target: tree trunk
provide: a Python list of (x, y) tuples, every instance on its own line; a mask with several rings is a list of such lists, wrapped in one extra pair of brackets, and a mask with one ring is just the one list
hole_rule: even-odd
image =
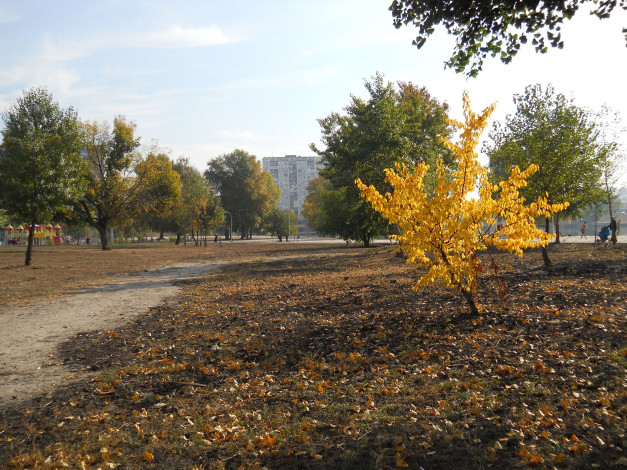
[(479, 312), (474, 300), (472, 293), (469, 290), (462, 288), (461, 291), (462, 294), (466, 300), (468, 305), (470, 308), (470, 314), (474, 316), (478, 316)]
[(556, 232), (555, 244), (559, 244), (561, 243), (560, 239), (559, 224), (559, 219), (557, 215), (555, 215), (555, 234)]
[(102, 225), (99, 224), (96, 228), (98, 230), (100, 237), (102, 249), (103, 251), (110, 250), (111, 250), (107, 233), (107, 229), (106, 226)]
[[(548, 255), (548, 251), (546, 247), (542, 247), (542, 255), (543, 261), (545, 266), (551, 266), (551, 261)], [(550, 233), (550, 221), (549, 217), (545, 217), (545, 231), (546, 233)]]
[(608, 200), (608, 204), (609, 214), (611, 218), (613, 216), (612, 205), (611, 198), (612, 200), (612, 190), (610, 189), (608, 175), (607, 171), (605, 171), (604, 176), (607, 195)]
[(25, 266), (29, 266), (31, 265), (32, 257), (32, 251), (34, 239), (35, 221), (32, 221), (27, 242), (27, 247), (25, 259)]
[(181, 233), (179, 232), (177, 232), (177, 236), (176, 238), (175, 245), (180, 245), (181, 235)]
[(370, 237), (366, 236), (368, 235), (363, 235), (362, 237), (362, 241), (364, 245), (364, 247), (368, 248), (370, 245)]

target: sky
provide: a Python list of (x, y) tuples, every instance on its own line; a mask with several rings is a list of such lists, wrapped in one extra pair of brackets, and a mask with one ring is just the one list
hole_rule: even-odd
[[(8, 110), (25, 89), (45, 85), (62, 107), (73, 106), (82, 120), (111, 122), (118, 114), (137, 124), (137, 132), (146, 146), (157, 144), (174, 159), (183, 156), (202, 172), (210, 159), (240, 148), (256, 156), (313, 155), (309, 145), (321, 146), (319, 119), (344, 110), (352, 96), (367, 97), (364, 82), (379, 72), (390, 82), (407, 81), (425, 88), (440, 101), (449, 103), (452, 118), (462, 120), (462, 92), (469, 92), (474, 111), (498, 102), (491, 121), (502, 121), (515, 110), (511, 99), (531, 84), (552, 85), (556, 91), (573, 99), (577, 105), (598, 111), (604, 103), (622, 115), (622, 126), (627, 126), (627, 46), (621, 29), (627, 25), (627, 11), (616, 11), (610, 19), (600, 20), (581, 11), (563, 27), (564, 50), (552, 49), (546, 54), (537, 54), (529, 44), (507, 65), (489, 57), (477, 78), (469, 78), (443, 66), (453, 51), (454, 38), (439, 28), (420, 51), (410, 44), (417, 33), (414, 27), (394, 28), (388, 0), (241, 0), (236, 2), (149, 0), (0, 0), (0, 113)], [(624, 132), (620, 143), (627, 142)]]

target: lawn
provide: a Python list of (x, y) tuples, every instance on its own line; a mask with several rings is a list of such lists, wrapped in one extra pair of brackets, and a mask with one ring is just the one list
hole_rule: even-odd
[[(270, 468), (609, 468), (627, 466), (627, 395), (625, 376), (627, 361), (627, 250), (622, 246), (594, 250), (592, 245), (564, 245), (550, 248), (554, 268), (542, 269), (540, 252), (528, 252), (523, 260), (504, 254), (490, 254), (502, 270), (482, 280), (478, 300), (485, 310), (480, 317), (470, 317), (458, 295), (437, 287), (411, 291), (418, 274), (388, 244), (365, 249), (355, 245), (251, 244), (230, 256), (231, 263), (204, 279), (188, 282), (177, 304), (155, 309), (122, 329), (80, 335), (63, 346), (57, 357), (88, 374), (82, 379), (25, 405), (0, 408), (0, 460), (10, 468)], [(196, 256), (227, 257), (214, 246), (189, 252)], [(115, 251), (99, 255), (113, 259)]]

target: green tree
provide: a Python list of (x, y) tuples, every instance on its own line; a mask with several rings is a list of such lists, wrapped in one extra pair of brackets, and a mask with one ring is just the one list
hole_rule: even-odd
[(263, 229), (272, 236), (277, 236), (281, 243), (284, 237), (288, 242), (290, 236), (294, 236), (298, 233), (298, 229), (296, 223), (298, 219), (297, 214), (289, 210), (280, 210), (275, 207), (267, 214), (263, 221)]
[[(530, 40), (537, 52), (544, 53), (548, 51), (548, 46), (562, 48), (561, 27), (564, 21), (572, 18), (583, 3), (592, 3), (595, 7), (591, 12), (600, 19), (609, 18), (617, 4), (616, 0), (574, 0), (569, 2), (550, 0), (501, 1), (497, 2), (484, 0), (473, 2), (454, 0), (393, 0), (389, 8), (392, 13), (394, 25), (399, 28), (403, 25), (412, 24), (418, 28), (418, 35), (413, 43), (419, 50), (440, 23), (447, 29), (448, 33), (456, 36), (456, 45), (454, 53), (445, 64), (457, 72), (467, 71), (468, 75), (475, 76), (481, 71), (484, 60), (488, 54), (493, 57), (498, 55), (503, 63), (509, 63), (519, 50), (521, 46)], [(627, 3), (621, 0), (620, 8), (627, 11)], [(623, 31), (627, 40), (627, 27)]]
[[(491, 140), (484, 147), (489, 159), (491, 181), (502, 181), (515, 165), (524, 169), (533, 164), (539, 165), (539, 170), (528, 179), (528, 185), (520, 191), (529, 200), (534, 200), (548, 193), (548, 204), (566, 201), (570, 203), (568, 209), (555, 216), (556, 243), (560, 243), (559, 232), (559, 217), (576, 216), (586, 206), (598, 200), (601, 194), (602, 158), (597, 141), (597, 130), (589, 112), (577, 106), (561, 94), (556, 94), (551, 84), (544, 89), (539, 85), (529, 85), (523, 94), (514, 96), (516, 111), (514, 115), (508, 115), (503, 125), (496, 122), (490, 135)], [(548, 216), (545, 221), (547, 234), (550, 221)]]
[[(181, 197), (173, 215), (173, 230), (177, 233), (176, 244), (180, 244), (181, 235), (184, 235), (194, 227), (194, 213), (193, 208), (195, 204), (195, 200), (201, 196), (202, 189), (206, 180), (200, 172), (190, 164), (189, 159), (181, 157), (173, 164), (173, 169), (179, 174), (182, 186), (181, 191)], [(209, 188), (213, 195), (213, 190)]]
[[(386, 232), (388, 223), (363, 200), (353, 182), (358, 178), (381, 189), (388, 188), (383, 170), (394, 166), (397, 161), (412, 167), (421, 162), (434, 166), (436, 158), (441, 156), (447, 164), (451, 162), (451, 153), (442, 143), (441, 137), (448, 137), (452, 131), (447, 120), (447, 106), (432, 98), (424, 88), (418, 88), (410, 83), (398, 83), (399, 92), (392, 83), (386, 81), (378, 74), (364, 84), (369, 94), (368, 101), (351, 95), (351, 103), (345, 108), (346, 116), (335, 113), (319, 121), (322, 131), (322, 141), (325, 146), (324, 150), (318, 150), (313, 144), (311, 149), (323, 157), (321, 175), (329, 181), (334, 193), (327, 193), (335, 203), (327, 205), (327, 209), (337, 208), (343, 215), (340, 222), (338, 214), (322, 213), (332, 219), (334, 223), (325, 223), (327, 230), (333, 229), (346, 240), (359, 240), (367, 247), (373, 237)], [(426, 177), (430, 182), (435, 182), (435, 169)]]
[[(9, 215), (19, 219), (25, 219), (33, 228), (37, 222), (43, 223), (49, 220), (58, 212), (78, 198), (84, 187), (84, 163), (79, 153), (82, 141), (82, 129), (76, 113), (72, 108), (62, 109), (45, 88), (33, 88), (24, 92), (14, 105), (2, 115), (5, 127), (2, 132), (3, 140), (0, 149), (0, 204)], [(30, 230), (25, 260), (25, 265), (31, 265), (34, 230)]]
[(102, 250), (110, 250), (109, 239), (107, 231), (114, 222), (120, 224), (125, 217), (130, 217), (136, 209), (134, 200), (141, 187), (141, 182), (132, 170), (141, 158), (137, 150), (141, 142), (135, 135), (136, 126), (133, 122), (128, 123), (123, 116), (115, 116), (112, 129), (107, 122), (85, 122), (85, 133), (84, 154), (88, 167), (88, 189), (74, 209), (74, 217), (84, 221), (97, 230), (100, 235)]
[(205, 247), (208, 234), (224, 222), (224, 212), (219, 200), (210, 184), (206, 179), (201, 177), (200, 179), (194, 179), (192, 183), (186, 192), (190, 204), (189, 209), (191, 217), (191, 226), (192, 234), (196, 232), (195, 241), (197, 245), (204, 239)]
[(270, 174), (262, 170), (261, 163), (256, 157), (240, 149), (236, 149), (232, 152), (218, 157), (209, 162), (205, 175), (219, 195), (222, 207), (232, 215), (233, 229), (241, 231), (241, 238), (251, 238), (253, 230), (259, 227), (264, 217), (277, 204), (280, 193)]
[(141, 177), (141, 187), (137, 194), (136, 200), (138, 201), (137, 207), (139, 211), (139, 216), (145, 225), (160, 232), (160, 239), (163, 239), (164, 231), (173, 227), (173, 220), (178, 206), (181, 202), (181, 178), (179, 174), (173, 167), (173, 162), (165, 153), (151, 152), (141, 161), (137, 165), (135, 171), (137, 175)]
[(324, 230), (325, 217), (322, 212), (322, 202), (326, 192), (331, 190), (330, 182), (322, 176), (319, 176), (310, 180), (307, 189), (307, 194), (304, 201), (303, 210), (303, 215), (309, 226), (310, 227), (319, 234), (328, 235), (329, 233)]

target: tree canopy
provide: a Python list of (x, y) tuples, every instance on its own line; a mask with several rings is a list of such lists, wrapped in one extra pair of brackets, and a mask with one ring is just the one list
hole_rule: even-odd
[[(516, 108), (515, 114), (507, 116), (504, 124), (496, 123), (489, 135), (492, 142), (486, 143), (484, 149), (489, 157), (489, 169), (493, 181), (500, 181), (510, 172), (513, 165), (525, 168), (532, 164), (538, 165), (539, 170), (529, 177), (527, 186), (520, 193), (529, 199), (535, 199), (548, 193), (549, 204), (568, 200), (571, 206), (560, 215), (577, 215), (586, 205), (599, 200), (601, 193), (601, 183), (603, 156), (597, 141), (598, 131), (589, 112), (555, 91), (551, 84), (544, 89), (539, 85), (529, 85), (524, 92), (513, 97)], [(557, 239), (559, 243), (559, 217), (555, 216)], [(547, 233), (549, 222), (547, 218)]]
[(253, 230), (259, 227), (265, 215), (271, 211), (277, 204), (280, 196), (280, 192), (270, 174), (262, 170), (261, 163), (256, 157), (243, 150), (237, 149), (232, 152), (218, 157), (208, 162), (208, 167), (205, 172), (205, 176), (217, 191), (223, 208), (231, 214), (233, 223), (233, 229), (241, 232), (242, 238), (251, 238)]
[[(520, 49), (521, 45), (530, 41), (537, 52), (546, 53), (548, 46), (562, 48), (561, 25), (575, 15), (581, 6), (587, 3), (594, 5), (592, 13), (601, 19), (608, 18), (617, 6), (627, 11), (627, 2), (612, 0), (576, 0), (568, 2), (560, 0), (509, 0), (496, 2), (485, 0), (471, 2), (456, 0), (393, 0), (389, 8), (392, 13), (394, 25), (398, 28), (404, 25), (412, 24), (418, 28), (418, 35), (412, 43), (420, 49), (439, 24), (443, 25), (449, 33), (456, 36), (456, 47), (446, 66), (452, 68), (457, 72), (465, 72), (471, 76), (475, 76), (481, 71), (484, 60), (488, 54), (493, 57), (498, 55), (503, 63), (509, 63)], [(623, 29), (627, 41), (627, 28)]]
[[(353, 239), (368, 245), (372, 238), (385, 232), (389, 224), (363, 200), (353, 182), (358, 178), (381, 189), (387, 187), (383, 170), (394, 166), (397, 161), (412, 167), (421, 161), (432, 165), (439, 156), (448, 164), (451, 160), (451, 154), (439, 138), (451, 135), (451, 130), (447, 120), (448, 105), (440, 103), (429, 95), (426, 89), (416, 87), (410, 83), (398, 83), (398, 91), (392, 83), (386, 81), (378, 74), (364, 84), (369, 95), (367, 101), (353, 95), (344, 115), (334, 113), (319, 121), (322, 131), (322, 139), (325, 147), (322, 151), (312, 145), (312, 149), (323, 157), (321, 175), (330, 182), (332, 192), (327, 192), (328, 209), (336, 208), (340, 213), (323, 212), (324, 217), (330, 217), (334, 222), (324, 224), (327, 230), (333, 228), (346, 240)], [(431, 172), (426, 178), (433, 182), (435, 173)]]
[(35, 224), (47, 222), (58, 212), (78, 198), (84, 188), (84, 165), (79, 152), (82, 142), (82, 129), (76, 113), (72, 107), (63, 110), (45, 88), (32, 88), (24, 93), (11, 108), (2, 115), (5, 127), (2, 133), (3, 140), (0, 149), (0, 204), (8, 214), (26, 221), (32, 229), (29, 233), (25, 264), (31, 264), (34, 229)]
[(140, 159), (137, 150), (141, 140), (135, 136), (136, 124), (127, 122), (123, 116), (115, 116), (112, 129), (107, 122), (85, 122), (85, 140), (83, 153), (88, 166), (87, 176), (88, 180), (88, 189), (74, 209), (74, 216), (98, 230), (103, 251), (110, 249), (108, 233), (111, 223), (126, 216), (135, 209), (133, 199), (141, 187), (133, 171), (135, 165)]
[(164, 152), (152, 151), (136, 166), (135, 171), (141, 181), (141, 186), (136, 199), (140, 218), (151, 228), (159, 230), (161, 236), (166, 229), (171, 227), (177, 208), (181, 202), (181, 178), (178, 172), (174, 170), (172, 161)]

